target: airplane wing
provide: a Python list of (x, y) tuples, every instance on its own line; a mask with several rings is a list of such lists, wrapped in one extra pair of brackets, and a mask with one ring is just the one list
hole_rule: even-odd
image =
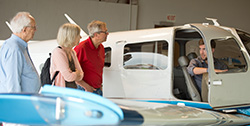
[[(1, 110), (0, 117), (0, 121), (5, 122), (26, 124), (33, 125), (172, 125), (242, 125), (250, 124), (250, 117), (238, 114), (228, 114), (207, 110), (183, 106), (159, 103), (144, 102), (128, 99), (107, 99), (95, 94), (74, 89), (51, 86), (46, 85), (41, 91), (41, 95), (25, 94), (0, 94), (0, 106)], [(7, 109), (11, 107), (13, 109)]]
[(124, 115), (124, 120), (122, 120), (120, 124), (123, 125), (127, 125), (131, 124), (136, 125), (171, 125), (169, 126), (178, 125), (193, 125), (191, 126), (200, 125), (198, 126), (205, 125), (245, 125), (250, 123), (250, 117), (239, 114), (227, 114), (219, 112), (190, 107), (159, 103), (153, 103), (137, 101), (133, 100), (119, 99), (109, 99), (118, 105), (123, 111)]
[[(0, 115), (0, 122), (13, 123), (32, 125), (115, 125), (119, 123), (123, 118), (122, 112), (119, 107), (110, 101), (98, 95), (91, 93), (69, 88), (65, 88), (54, 86), (45, 86), (42, 91), (42, 95), (32, 94), (12, 94), (8, 93), (4, 94), (0, 94), (0, 106), (1, 110)], [(62, 92), (67, 92), (68, 94), (67, 96)]]
[[(81, 41), (82, 41), (88, 38), (88, 36), (81, 28), (80, 34), (82, 38), (81, 37)], [(74, 20), (70, 18), (68, 14), (64, 14), (64, 15), (71, 24), (73, 24), (77, 25)]]

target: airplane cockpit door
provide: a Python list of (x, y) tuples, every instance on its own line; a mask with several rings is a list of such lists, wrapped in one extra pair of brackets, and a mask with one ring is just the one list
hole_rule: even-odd
[[(208, 78), (209, 76), (208, 83), (208, 103), (215, 109), (233, 108), (246, 106), (250, 106), (250, 97), (249, 99), (250, 93), (250, 73), (248, 68), (250, 63), (247, 52), (244, 46), (231, 32), (218, 27), (218, 26), (207, 25), (197, 24), (192, 24), (191, 26), (199, 31), (204, 41), (206, 47), (208, 63)], [(216, 58), (228, 66), (228, 71), (226, 72), (216, 73), (214, 63)], [(216, 49), (212, 53), (211, 44), (212, 40), (216, 42)]]

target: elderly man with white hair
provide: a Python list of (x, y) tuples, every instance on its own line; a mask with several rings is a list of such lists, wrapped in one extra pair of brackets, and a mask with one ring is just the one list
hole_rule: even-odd
[(13, 33), (10, 38), (7, 39), (3, 44), (0, 50), (0, 93), (17, 93), (21, 92), (28, 93), (36, 93), (39, 91), (40, 85), (40, 81), (39, 76), (35, 68), (31, 58), (29, 54), (28, 47), (28, 41), (32, 39), (36, 30), (36, 23), (34, 18), (27, 12), (18, 12), (13, 18), (10, 23)]

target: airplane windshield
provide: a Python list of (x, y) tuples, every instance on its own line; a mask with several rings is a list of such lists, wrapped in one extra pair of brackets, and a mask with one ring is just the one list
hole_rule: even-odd
[(236, 30), (240, 38), (248, 52), (250, 55), (250, 34), (239, 30)]
[(216, 58), (220, 61), (226, 65), (227, 65), (228, 69), (228, 71), (224, 73), (231, 73), (244, 72), (247, 70), (247, 66), (246, 61), (244, 57), (243, 53), (241, 49), (237, 43), (235, 39), (231, 38), (228, 39), (213, 39), (212, 42), (213, 40), (216, 44), (216, 47), (214, 53), (213, 52), (214, 56), (212, 56)]

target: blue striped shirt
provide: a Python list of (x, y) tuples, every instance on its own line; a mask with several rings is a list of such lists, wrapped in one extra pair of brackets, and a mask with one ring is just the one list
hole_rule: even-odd
[(13, 34), (10, 38), (5, 41), (0, 50), (0, 93), (8, 93), (12, 92), (15, 93), (19, 92), (32, 93), (36, 93), (38, 92), (41, 85), (40, 82), (39, 76), (30, 57), (28, 50), (28, 44), (23, 40), (17, 36)]

